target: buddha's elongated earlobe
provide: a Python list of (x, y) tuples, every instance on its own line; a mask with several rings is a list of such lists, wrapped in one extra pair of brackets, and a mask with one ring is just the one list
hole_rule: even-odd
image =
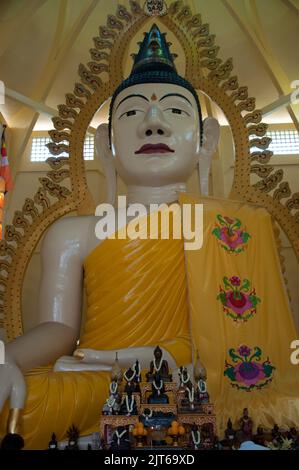
[(199, 156), (199, 173), (201, 194), (205, 196), (209, 196), (209, 174), (212, 158), (217, 148), (219, 142), (220, 132), (220, 127), (218, 122), (215, 118), (207, 117), (203, 122), (203, 136), (202, 145), (200, 149)]
[(116, 197), (117, 187), (117, 176), (114, 161), (110, 147), (109, 142), (109, 133), (108, 124), (101, 124), (97, 129), (95, 139), (96, 153), (100, 160), (101, 161), (106, 178), (107, 190), (107, 203), (114, 205)]

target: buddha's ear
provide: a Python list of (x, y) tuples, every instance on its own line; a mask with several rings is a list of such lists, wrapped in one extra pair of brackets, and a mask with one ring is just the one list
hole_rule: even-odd
[(199, 170), (200, 184), (201, 194), (207, 196), (209, 193), (209, 174), (212, 158), (218, 146), (220, 134), (220, 129), (219, 122), (215, 118), (207, 117), (203, 122), (203, 136), (202, 145), (200, 149), (199, 156)]
[(107, 203), (114, 205), (116, 197), (117, 183), (117, 178), (115, 166), (114, 161), (111, 150), (109, 140), (109, 131), (108, 124), (102, 124), (96, 129), (95, 141), (96, 153), (99, 158), (103, 168), (106, 177), (107, 199)]

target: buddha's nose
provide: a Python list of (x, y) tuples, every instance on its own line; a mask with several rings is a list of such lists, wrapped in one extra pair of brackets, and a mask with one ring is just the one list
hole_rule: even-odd
[(149, 109), (145, 116), (143, 121), (140, 124), (138, 128), (138, 136), (142, 138), (147, 137), (154, 136), (158, 135), (168, 137), (171, 135), (171, 128), (165, 119), (163, 113), (157, 106), (153, 105)]

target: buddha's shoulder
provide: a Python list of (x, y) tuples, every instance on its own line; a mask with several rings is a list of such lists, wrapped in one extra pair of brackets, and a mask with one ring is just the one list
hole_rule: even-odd
[(90, 233), (90, 230), (94, 228), (99, 218), (93, 215), (89, 215), (85, 216), (69, 216), (59, 219), (53, 223), (50, 227), (47, 232), (47, 237), (51, 238), (52, 236), (56, 237), (60, 235), (65, 236), (72, 235), (72, 237), (81, 238), (85, 238), (88, 233)]

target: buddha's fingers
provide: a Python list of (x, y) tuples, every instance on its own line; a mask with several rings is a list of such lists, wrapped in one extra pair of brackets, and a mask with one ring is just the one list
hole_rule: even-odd
[[(104, 351), (92, 349), (78, 349), (74, 352), (73, 356), (78, 359), (82, 362), (87, 363), (96, 363), (94, 364), (102, 363), (106, 363), (107, 359), (107, 353), (109, 361), (111, 359), (111, 355), (108, 351)], [(114, 358), (114, 353), (112, 356), (112, 361)]]
[(111, 371), (111, 367), (105, 364), (97, 363), (88, 363), (84, 361), (79, 360), (75, 357), (71, 356), (63, 356), (57, 360), (54, 366), (54, 372), (59, 372), (78, 371), (76, 372), (85, 371)]
[(24, 406), (26, 395), (26, 386), (24, 378), (22, 373), (18, 367), (12, 362), (7, 362), (0, 366), (0, 412), (4, 404), (7, 399), (10, 399), (10, 408), (23, 408)]
[(10, 408), (13, 409), (23, 409), (25, 404), (26, 394), (27, 390), (26, 389), (26, 383), (24, 377), (22, 373), (16, 365), (13, 369), (12, 379), (13, 379), (11, 392), (10, 397)]
[(8, 397), (9, 397), (11, 388), (11, 384), (9, 380), (9, 376), (7, 372), (7, 369), (5, 365), (0, 365), (0, 411), (1, 413), (4, 404)]

